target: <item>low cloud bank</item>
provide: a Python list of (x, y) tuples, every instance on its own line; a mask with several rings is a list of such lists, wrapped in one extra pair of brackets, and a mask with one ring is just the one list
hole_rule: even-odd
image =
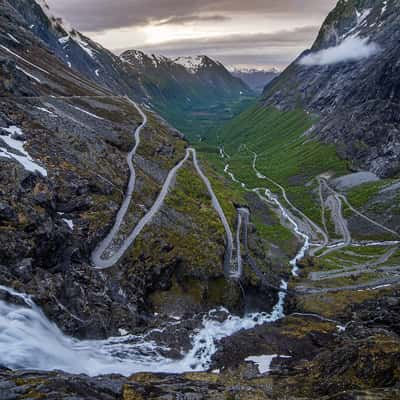
[(326, 49), (305, 56), (298, 62), (302, 65), (309, 66), (317, 66), (330, 65), (338, 63), (356, 61), (370, 57), (379, 52), (380, 48), (376, 43), (370, 42), (368, 38), (349, 37), (337, 46)]

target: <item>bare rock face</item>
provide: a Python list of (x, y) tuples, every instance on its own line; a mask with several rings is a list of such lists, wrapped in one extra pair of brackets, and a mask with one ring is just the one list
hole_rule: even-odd
[[(318, 37), (311, 50), (304, 53), (270, 86), (266, 88), (263, 95), (265, 103), (283, 109), (291, 109), (301, 107), (318, 116), (319, 120), (314, 129), (316, 136), (327, 142), (337, 144), (339, 152), (353, 163), (354, 168), (368, 169), (382, 177), (396, 176), (400, 170), (399, 158), (400, 152), (400, 113), (399, 102), (400, 96), (399, 65), (400, 50), (398, 45), (400, 34), (397, 28), (400, 20), (400, 7), (397, 1), (376, 0), (348, 1), (339, 1), (335, 9), (330, 13), (322, 27)], [(364, 47), (368, 53), (364, 56), (360, 53)], [(340, 49), (348, 48), (347, 54)]]

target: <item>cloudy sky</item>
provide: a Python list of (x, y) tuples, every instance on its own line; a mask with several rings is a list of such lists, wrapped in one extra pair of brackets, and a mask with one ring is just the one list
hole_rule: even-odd
[(143, 51), (172, 56), (206, 54), (221, 61), (229, 66), (266, 68), (277, 67), (281, 69), (289, 63), (302, 51), (311, 45), (325, 16), (334, 6), (337, 0), (47, 0), (54, 13), (63, 17), (75, 27), (106, 47), (118, 53), (125, 49), (135, 48)]

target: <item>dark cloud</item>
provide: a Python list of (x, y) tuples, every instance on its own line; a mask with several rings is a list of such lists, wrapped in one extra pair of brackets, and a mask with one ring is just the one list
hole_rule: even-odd
[[(238, 32), (243, 32), (243, 24), (248, 26), (250, 31), (254, 32), (254, 23), (260, 34), (241, 34), (203, 39), (196, 38), (162, 43), (150, 46), (136, 46), (143, 51), (172, 56), (207, 54), (227, 64), (272, 65), (283, 67), (289, 63), (303, 50), (311, 45), (318, 31), (318, 26), (310, 26), (303, 28), (295, 28), (299, 26), (319, 24), (338, 0), (116, 0), (47, 0), (55, 14), (63, 16), (74, 26), (84, 32), (100, 33), (117, 28), (132, 28), (144, 26), (150, 23), (156, 25), (173, 25), (173, 29), (179, 30), (180, 26), (192, 23), (198, 24), (211, 22), (222, 25), (229, 20), (230, 27), (234, 26), (237, 17), (239, 27)], [(107, 44), (116, 52), (122, 51), (121, 47), (127, 43), (126, 36), (122, 46), (118, 41), (118, 34)], [(274, 29), (281, 24), (282, 30), (272, 33), (261, 33), (271, 31), (271, 26), (266, 25), (272, 20)], [(265, 17), (265, 25), (259, 22)], [(104, 37), (111, 37), (107, 31)], [(133, 43), (138, 43), (139, 35)], [(132, 34), (128, 29), (126, 35)]]
[[(191, 40), (177, 40), (154, 45), (141, 47), (140, 49), (148, 53), (155, 53), (164, 55), (170, 57), (176, 57), (182, 55), (191, 55), (206, 54), (217, 59), (227, 65), (241, 64), (258, 65), (274, 65), (283, 67), (289, 63), (309, 44), (314, 40), (319, 28), (318, 26), (310, 26), (291, 30), (284, 30), (272, 33), (259, 34), (237, 35)], [(122, 51), (127, 49), (119, 49)]]
[(334, 4), (336, 0), (224, 0), (121, 0), (117, 1), (103, 0), (48, 0), (49, 4), (56, 12), (64, 17), (80, 30), (86, 31), (97, 32), (110, 29), (145, 25), (149, 23), (170, 20), (174, 23), (180, 19), (185, 22), (184, 17), (196, 17), (201, 18), (200, 13), (213, 13), (219, 15), (234, 13), (251, 14), (262, 14), (285, 18), (295, 18), (301, 16), (306, 17), (311, 15), (323, 17)]
[(290, 30), (284, 30), (271, 33), (243, 34), (206, 38), (200, 38), (195, 40), (195, 44), (192, 39), (178, 40), (171, 41), (146, 47), (147, 51), (159, 49), (165, 52), (171, 53), (175, 52), (180, 53), (183, 51), (188, 51), (195, 46), (198, 55), (200, 49), (206, 52), (210, 50), (218, 50), (245, 49), (267, 47), (271, 48), (278, 47), (294, 47), (303, 46), (305, 42), (310, 42), (314, 39), (319, 26), (309, 26)]
[(231, 18), (225, 16), (219, 15), (201, 16), (193, 15), (190, 15), (186, 16), (180, 16), (170, 17), (164, 20), (159, 21), (155, 24), (159, 26), (162, 25), (184, 25), (189, 23), (198, 22), (218, 22), (230, 20)]

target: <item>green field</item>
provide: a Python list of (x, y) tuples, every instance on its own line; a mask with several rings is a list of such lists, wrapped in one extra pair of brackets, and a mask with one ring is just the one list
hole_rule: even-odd
[(186, 110), (182, 110), (182, 105), (170, 103), (166, 105), (160, 102), (154, 104), (156, 110), (173, 126), (185, 134), (185, 136), (190, 142), (194, 143), (202, 141), (212, 142), (216, 131), (221, 128), (244, 110), (254, 103), (254, 97), (248, 96), (243, 96), (239, 99), (226, 99), (206, 106), (201, 104), (191, 104)]
[[(303, 210), (316, 222), (320, 222), (320, 208), (316, 196), (317, 181), (313, 178), (322, 173), (328, 172), (334, 175), (348, 174), (347, 163), (339, 158), (334, 145), (323, 144), (309, 134), (305, 134), (312, 127), (315, 122), (305, 111), (299, 109), (294, 111), (283, 112), (271, 107), (265, 107), (258, 104), (249, 108), (220, 129), (207, 141), (216, 148), (223, 143), (225, 151), (231, 156), (229, 161), (230, 169), (241, 181), (245, 182), (251, 187), (262, 186), (266, 182), (257, 178), (252, 167), (254, 152), (258, 153), (257, 169), (263, 174), (271, 178), (286, 188), (288, 195), (297, 207)], [(208, 157), (211, 162), (216, 162), (217, 152), (210, 146), (204, 146), (199, 146), (199, 150), (208, 153)], [(219, 161), (219, 167), (223, 169), (223, 164)]]

